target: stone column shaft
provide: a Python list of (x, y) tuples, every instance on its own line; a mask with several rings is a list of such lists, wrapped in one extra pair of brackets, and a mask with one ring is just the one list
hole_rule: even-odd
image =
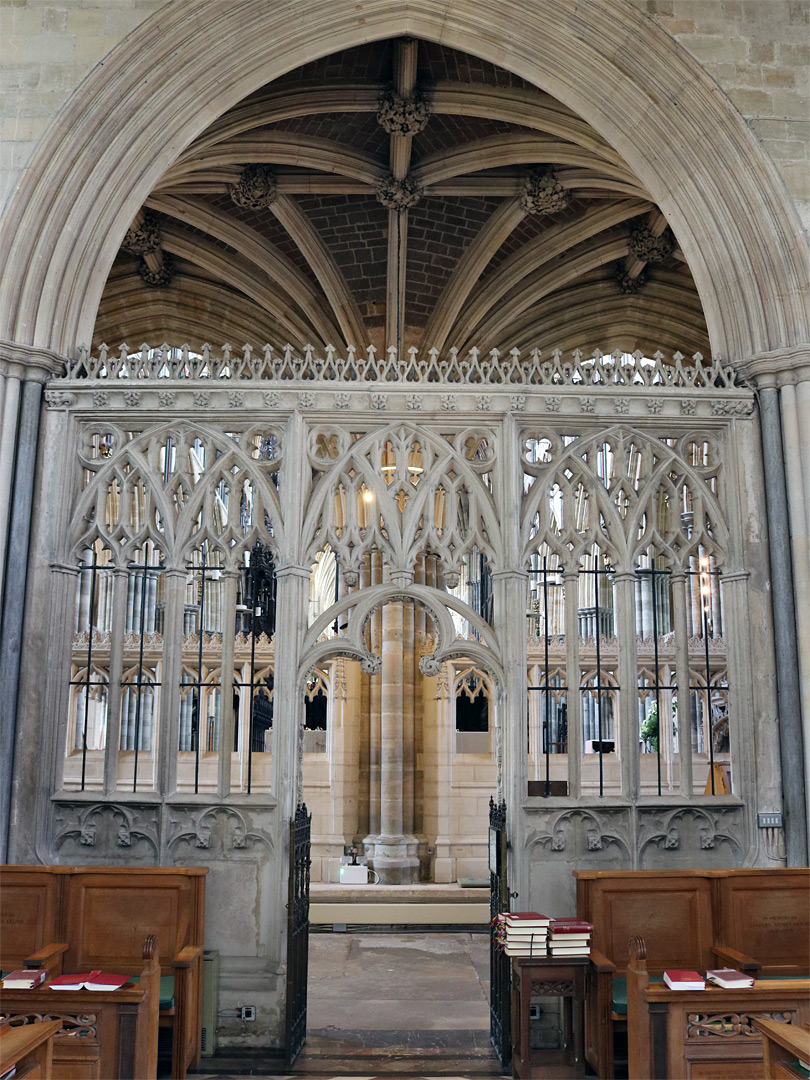
[(20, 376), (7, 376), (5, 382), (5, 391), (0, 432), (0, 610), (2, 610), (9, 516), (11, 509), (12, 484), (14, 476), (14, 463), (17, 441), (18, 416), (22, 382)]
[(2, 629), (0, 633), (0, 862), (5, 862), (8, 846), (12, 780), (13, 776), (19, 680), (31, 520), (42, 393), (42, 383), (29, 379), (22, 388), (14, 477), (14, 499), (9, 521), (8, 544), (6, 551), (6, 585), (2, 611)]
[(792, 866), (806, 865), (808, 860), (806, 798), (804, 782), (804, 753), (799, 682), (799, 665), (790, 538), (790, 523), (778, 392), (775, 387), (765, 386), (760, 389), (760, 406), (771, 575), (777, 683), (787, 865)]
[(403, 719), (403, 604), (390, 602), (383, 610), (381, 717), (381, 761), (380, 765), (381, 793), (380, 832), (383, 837), (397, 837), (403, 834), (404, 826), (403, 799), (403, 766), (404, 762)]
[(108, 724), (105, 757), (104, 784), (105, 794), (112, 794), (116, 790), (117, 782), (120, 732), (121, 685), (123, 673), (123, 644), (129, 583), (129, 571), (124, 567), (116, 567), (113, 573), (113, 608), (111, 637), (108, 700)]
[(564, 575), (566, 668), (567, 694), (569, 793), (570, 797), (579, 797), (581, 790), (582, 759), (583, 751), (582, 719), (580, 683), (581, 679), (579, 659), (579, 636), (577, 624), (579, 576), (577, 570), (567, 570)]

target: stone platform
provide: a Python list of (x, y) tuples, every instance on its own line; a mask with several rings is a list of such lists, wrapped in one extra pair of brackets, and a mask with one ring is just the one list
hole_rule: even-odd
[(345, 885), (325, 883), (312, 883), (310, 891), (310, 923), (313, 928), (338, 926), (352, 928), (371, 926), (402, 927), (460, 926), (486, 928), (489, 922), (489, 888), (463, 888), (456, 884), (378, 885)]

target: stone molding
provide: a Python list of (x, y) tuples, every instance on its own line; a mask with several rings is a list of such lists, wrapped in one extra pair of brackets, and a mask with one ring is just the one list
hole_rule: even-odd
[(810, 380), (810, 341), (802, 344), (757, 354), (740, 366), (741, 372), (759, 388), (776, 387), (788, 384), (796, 384)]
[(69, 362), (66, 357), (50, 350), (0, 339), (0, 373), (7, 377), (17, 377), (24, 381), (29, 380), (44, 382), (52, 377), (63, 375)]

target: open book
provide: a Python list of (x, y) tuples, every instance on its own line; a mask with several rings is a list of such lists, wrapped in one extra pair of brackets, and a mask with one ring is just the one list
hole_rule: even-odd
[(132, 976), (126, 975), (104, 973), (99, 970), (81, 974), (67, 974), (54, 978), (49, 985), (49, 989), (64, 990), (76, 990), (84, 988), (95, 991), (113, 991), (118, 989), (128, 982)]

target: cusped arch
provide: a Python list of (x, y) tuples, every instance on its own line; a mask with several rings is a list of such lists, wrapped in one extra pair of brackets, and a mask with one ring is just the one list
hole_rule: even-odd
[[(453, 595), (429, 586), (411, 584), (406, 589), (387, 583), (351, 593), (328, 608), (308, 629), (302, 645), (298, 677), (301, 682), (312, 669), (340, 656), (358, 660), (366, 673), (373, 674), (379, 670), (379, 659), (367, 648), (365, 630), (368, 620), (375, 611), (392, 602), (413, 602), (422, 605), (433, 619), (437, 629), (437, 642), (433, 652), (420, 660), (420, 668), (425, 675), (436, 675), (443, 661), (459, 657), (465, 657), (489, 673), (497, 688), (504, 686), (502, 658), (494, 629), (466, 603)], [(480, 640), (458, 640), (450, 611), (455, 611), (471, 624)], [(348, 614), (346, 636), (318, 640), (337, 619)]]
[[(477, 470), (437, 432), (409, 421), (397, 421), (386, 427), (377, 428), (336, 451), (335, 456), (321, 474), (308, 503), (302, 534), (307, 558), (311, 559), (327, 543), (341, 556), (347, 546), (335, 536), (333, 503), (336, 486), (342, 482), (351, 496), (356, 496), (362, 483), (373, 494), (376, 514), (384, 519), (386, 536), (375, 522), (361, 535), (347, 523), (351, 542), (351, 555), (355, 563), (367, 551), (374, 547), (384, 551), (397, 571), (411, 569), (418, 555), (428, 547), (440, 554), (444, 554), (442, 542), (431, 533), (429, 505), (439, 484), (454, 485), (444, 477), (451, 469), (457, 476), (455, 490), (464, 484), (483, 529), (470, 517), (468, 536), (463, 542), (458, 536), (457, 556), (475, 544), (493, 564), (502, 550), (501, 529), (493, 499)], [(396, 492), (402, 488), (401, 484), (390, 491), (379, 470), (369, 463), (366, 456), (389, 441), (395, 441), (405, 448), (417, 442), (425, 458), (432, 459), (418, 485), (408, 488), (408, 499), (404, 509), (397, 507)], [(355, 565), (343, 569), (357, 570)]]
[[(621, 155), (665, 213), (686, 256), (702, 300), (714, 352), (738, 363), (764, 351), (801, 344), (810, 339), (810, 262), (798, 215), (774, 166), (741, 117), (705, 71), (665, 31), (624, 0), (592, 0), (564, 7), (555, 0), (505, 0), (495, 21), (485, 0), (367, 0), (363, 5), (307, 0), (306, 35), (289, 29), (301, 25), (301, 5), (295, 0), (282, 0), (272, 5), (247, 5), (237, 0), (179, 0), (154, 13), (99, 64), (71, 97), (40, 142), (5, 213), (9, 236), (2, 265), (0, 338), (66, 355), (90, 337), (104, 282), (127, 227), (161, 177), (196, 136), (242, 98), (295, 67), (332, 52), (382, 38), (413, 36), (446, 44), (499, 65), (544, 90), (578, 113)], [(188, 65), (175, 63), (178, 55), (193, 55), (199, 78), (190, 78)]]
[[(233, 562), (239, 553), (250, 548), (256, 539), (276, 550), (283, 544), (283, 519), (277, 491), (245, 451), (223, 432), (209, 425), (179, 420), (148, 427), (130, 440), (121, 442), (108, 461), (99, 467), (79, 499), (67, 532), (66, 546), (69, 560), (99, 537), (119, 560), (129, 557), (131, 550), (150, 540), (162, 549), (170, 562), (180, 565), (188, 558), (191, 551), (207, 540)], [(231, 547), (227, 535), (217, 535), (210, 525), (211, 515), (204, 512), (212, 490), (224, 475), (237, 480), (229, 471), (234, 464), (239, 468), (241, 478), (249, 480), (258, 494), (257, 514), (269, 513), (273, 529), (271, 536), (259, 521)], [(180, 508), (174, 498), (179, 482), (177, 474), (162, 483), (150, 457), (158, 443), (179, 434), (201, 436), (217, 448), (220, 456), (196, 483), (186, 484), (192, 490)], [(159, 514), (160, 531), (149, 521), (134, 534), (125, 537), (120, 529), (110, 531), (101, 527), (99, 516), (110, 482), (125, 477), (131, 486), (138, 481), (144, 483), (147, 505)]]

